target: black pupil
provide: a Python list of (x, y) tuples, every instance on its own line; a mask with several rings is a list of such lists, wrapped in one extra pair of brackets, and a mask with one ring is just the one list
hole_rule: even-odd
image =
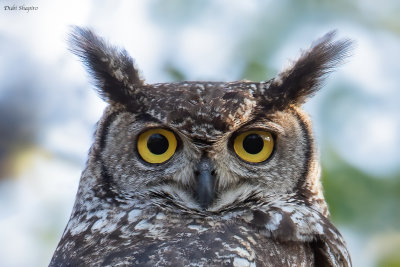
[(264, 143), (262, 138), (260, 135), (256, 134), (250, 134), (246, 136), (243, 141), (243, 147), (247, 153), (248, 152), (250, 154), (256, 154), (260, 152), (263, 148)]
[(157, 155), (160, 155), (166, 152), (169, 146), (169, 145), (168, 141), (166, 137), (160, 134), (152, 134), (149, 138), (147, 142), (147, 146), (150, 152)]

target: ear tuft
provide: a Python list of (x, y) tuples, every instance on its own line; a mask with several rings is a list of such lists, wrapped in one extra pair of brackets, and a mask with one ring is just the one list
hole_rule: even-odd
[(83, 62), (94, 79), (97, 88), (101, 96), (108, 102), (115, 102), (123, 104), (129, 100), (129, 96), (135, 86), (143, 85), (143, 81), (140, 79), (138, 70), (135, 68), (133, 59), (129, 55), (126, 50), (117, 48), (107, 44), (104, 39), (94, 34), (90, 29), (73, 26), (69, 38), (69, 46), (71, 51), (75, 54), (80, 57)]
[(292, 105), (301, 105), (319, 89), (324, 78), (338, 66), (342, 63), (345, 58), (349, 56), (353, 44), (351, 40), (345, 38), (334, 42), (335, 31), (331, 31), (321, 38), (314, 42), (309, 50), (303, 52), (299, 59), (293, 62), (291, 66), (279, 74), (278, 76), (266, 83), (262, 91), (262, 96), (266, 101), (268, 106), (272, 106), (277, 109), (282, 110)]

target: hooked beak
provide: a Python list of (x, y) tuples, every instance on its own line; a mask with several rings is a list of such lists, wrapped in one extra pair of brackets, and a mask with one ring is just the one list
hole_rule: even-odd
[(195, 173), (196, 177), (196, 181), (197, 183), (195, 187), (195, 193), (198, 200), (203, 210), (206, 210), (212, 202), (215, 195), (215, 175), (213, 167), (209, 158), (203, 157), (197, 166), (197, 169)]

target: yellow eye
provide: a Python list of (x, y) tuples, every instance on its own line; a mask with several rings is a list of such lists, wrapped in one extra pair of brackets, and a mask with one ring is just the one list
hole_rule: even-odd
[(177, 141), (175, 135), (171, 131), (164, 129), (157, 128), (148, 130), (140, 134), (137, 143), (137, 148), (140, 155), (144, 160), (150, 163), (162, 163), (166, 161), (171, 158), (174, 154), (176, 150), (177, 145)]
[(257, 130), (253, 130), (242, 133), (235, 137), (233, 144), (234, 150), (237, 155), (242, 159), (249, 162), (256, 163), (262, 162), (268, 159), (272, 153), (274, 145), (273, 137), (269, 132)]

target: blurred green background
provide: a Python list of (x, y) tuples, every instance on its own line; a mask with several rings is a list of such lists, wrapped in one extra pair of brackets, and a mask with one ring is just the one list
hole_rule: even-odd
[[(245, 79), (258, 81), (270, 79), (314, 40), (333, 29), (338, 29), (338, 38), (347, 37), (357, 41), (352, 57), (327, 79), (324, 88), (304, 106), (312, 117), (322, 163), (322, 179), (333, 220), (345, 237), (352, 255), (354, 266), (400, 266), (400, 16), (400, 1), (342, 0), (269, 1), (253, 0), (174, 0), (118, 1), (106, 0), (68, 1), (15, 0), (1, 1), (0, 12), (0, 266), (47, 266), (70, 215), (81, 171), (84, 166), (96, 122), (105, 106), (91, 89), (90, 80), (76, 57), (69, 53), (65, 41), (70, 25), (89, 26), (112, 43), (125, 47), (136, 60), (148, 83), (187, 80), (225, 81)], [(4, 10), (4, 5), (38, 6), (33, 12)]]

